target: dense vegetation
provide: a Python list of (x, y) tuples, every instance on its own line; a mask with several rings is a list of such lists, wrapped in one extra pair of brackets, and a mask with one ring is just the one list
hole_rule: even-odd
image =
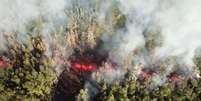
[[(0, 74), (1, 78), (0, 83), (0, 91), (0, 100), (3, 101), (13, 101), (14, 99), (17, 101), (23, 101), (21, 100), (28, 101), (32, 100), (34, 101), (38, 99), (48, 100), (51, 97), (50, 94), (56, 79), (56, 75), (53, 70), (52, 64), (50, 59), (45, 56), (44, 55), (45, 47), (43, 43), (40, 39), (41, 38), (33, 38), (31, 44), (32, 49), (26, 45), (22, 45), (14, 41), (12, 45), (11, 43), (9, 46), (8, 57), (11, 59), (6, 63), (8, 64), (9, 62), (9, 65), (5, 67), (1, 67), (0, 70)], [(12, 41), (14, 40), (9, 40)]]
[[(8, 65), (0, 65), (0, 101), (49, 101), (53, 95), (56, 91), (54, 90), (58, 80), (57, 75), (55, 71), (55, 64), (58, 64), (57, 58), (54, 57), (55, 53), (51, 56), (47, 56), (46, 53), (51, 48), (51, 52), (58, 51), (63, 55), (67, 55), (61, 52), (66, 51), (73, 50), (80, 51), (81, 53), (90, 49), (94, 49), (101, 40), (101, 35), (107, 33), (111, 38), (115, 35), (117, 31), (124, 28), (126, 22), (126, 18), (116, 6), (112, 7), (111, 11), (109, 11), (105, 18), (105, 22), (99, 23), (94, 12), (99, 8), (98, 7), (90, 12), (84, 8), (80, 7), (72, 8), (72, 11), (67, 13), (70, 22), (67, 25), (67, 26), (55, 33), (50, 35), (54, 36), (53, 39), (55, 39), (52, 45), (47, 46), (43, 39), (44, 38), (40, 35), (40, 26), (36, 24), (33, 28), (31, 26), (30, 31), (32, 33), (39, 33), (35, 36), (30, 35), (26, 42), (21, 42), (17, 40), (15, 36), (7, 36), (7, 46), (8, 50), (0, 52), (0, 58), (4, 59), (0, 62), (4, 62)], [(76, 99), (78, 101), (86, 101), (90, 100), (99, 101), (201, 101), (201, 82), (200, 78), (193, 78), (183, 79), (179, 81), (168, 82), (163, 85), (155, 87), (150, 87), (151, 82), (152, 84), (151, 78), (146, 79), (142, 82), (135, 77), (133, 77), (132, 70), (128, 69), (126, 65), (129, 64), (125, 64), (125, 68), (127, 72), (123, 80), (117, 80), (112, 83), (107, 83), (103, 81), (96, 80), (100, 83), (101, 89), (95, 96), (90, 96), (88, 93), (88, 89), (82, 88), (79, 94), (77, 94)], [(159, 31), (153, 31), (148, 30), (144, 32), (144, 36), (146, 40), (145, 46), (140, 47), (133, 52), (133, 58), (135, 58), (135, 54), (143, 54), (142, 50), (146, 49), (149, 55), (153, 52), (156, 47), (161, 45), (161, 36), (159, 35)], [(195, 68), (200, 75), (201, 69), (201, 56), (195, 56), (194, 60), (195, 64)], [(166, 61), (165, 61), (160, 64), (161, 72)], [(61, 49), (65, 47), (64, 50)], [(61, 65), (65, 68), (67, 67)]]
[[(101, 90), (95, 98), (92, 98), (96, 101), (200, 101), (201, 91), (200, 87), (201, 83), (200, 80), (186, 80), (179, 82), (171, 82), (155, 88), (154, 89), (149, 87), (150, 85), (151, 84), (147, 81), (142, 84), (141, 85), (138, 81), (131, 79), (127, 79), (123, 82), (120, 82), (118, 81), (111, 85), (103, 84)], [(86, 89), (84, 90), (82, 89), (77, 97), (77, 101), (87, 101), (89, 100), (89, 96), (87, 93), (88, 90)]]

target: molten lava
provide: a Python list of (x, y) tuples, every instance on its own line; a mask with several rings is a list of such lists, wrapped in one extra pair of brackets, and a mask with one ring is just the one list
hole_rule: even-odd
[(71, 68), (75, 71), (80, 72), (84, 71), (82, 72), (91, 72), (97, 69), (98, 65), (99, 65), (99, 61), (97, 62), (95, 58), (88, 56), (82, 56), (76, 57), (78, 56), (74, 56), (69, 59), (70, 60)]
[(171, 81), (179, 81), (181, 79), (179, 74), (174, 72), (173, 73), (169, 73), (171, 74), (167, 76), (168, 80)]
[(76, 52), (70, 56), (68, 60), (69, 60), (71, 67), (72, 70), (79, 72), (92, 72), (98, 69), (98, 67), (102, 65), (102, 63), (106, 61), (108, 56), (107, 52), (99, 52), (98, 49), (96, 50), (89, 50), (85, 52), (81, 53), (82, 52)]
[(139, 74), (141, 77), (147, 79), (152, 77), (156, 75), (157, 73), (155, 71), (146, 69), (145, 68), (141, 68), (143, 69), (140, 69)]
[(93, 71), (97, 69), (97, 65), (93, 63), (85, 63), (81, 61), (73, 61), (75, 62), (71, 62), (71, 64), (72, 68), (76, 71)]
[(1, 58), (0, 59), (0, 66), (1, 68), (5, 68), (9, 65)]

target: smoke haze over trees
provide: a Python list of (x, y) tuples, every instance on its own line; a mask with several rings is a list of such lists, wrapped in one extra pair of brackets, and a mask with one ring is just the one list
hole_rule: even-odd
[[(58, 94), (57, 89), (61, 90), (60, 85), (64, 86), (70, 84), (80, 86), (74, 90), (78, 94), (71, 99), (79, 101), (97, 100), (118, 101), (147, 100), (199, 100), (200, 92), (200, 87), (201, 39), (201, 13), (199, 13), (201, 8), (201, 0), (105, 0), (0, 0), (0, 93), (0, 100), (8, 101), (17, 100), (52, 100), (54, 96)], [(58, 84), (61, 82), (66, 82), (63, 84)], [(61, 79), (67, 75), (67, 78)], [(63, 88), (65, 93), (65, 86)]]

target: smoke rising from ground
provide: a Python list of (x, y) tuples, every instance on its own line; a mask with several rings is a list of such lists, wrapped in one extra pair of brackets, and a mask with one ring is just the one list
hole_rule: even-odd
[[(0, 35), (3, 40), (3, 38), (4, 34), (8, 32), (14, 32), (18, 33), (18, 35), (19, 41), (25, 39), (27, 34), (28, 32), (29, 34), (29, 28), (27, 27), (35, 27), (35, 25), (32, 25), (35, 20), (35, 22), (38, 21), (39, 23), (40, 18), (42, 21), (40, 22), (43, 22), (41, 26), (43, 35), (47, 37), (49, 35), (46, 33), (49, 33), (54, 30), (55, 27), (60, 25), (63, 24), (66, 18), (65, 17), (64, 9), (67, 7), (67, 2), (64, 0), (19, 0), (11, 1), (13, 0), (1, 0), (0, 3)], [(4, 46), (1, 42), (1, 48)]]
[(179, 0), (177, 1), (172, 1), (172, 5), (168, 5), (166, 9), (162, 10), (156, 14), (156, 20), (161, 28), (162, 28), (162, 33), (164, 37), (164, 45), (160, 48), (159, 49), (159, 54), (168, 55), (182, 55), (184, 56), (184, 60), (187, 64), (192, 66), (193, 65), (192, 60), (195, 50), (201, 46), (201, 39), (200, 41), (201, 35), (201, 19), (200, 21), (201, 14), (199, 13), (201, 1), (197, 0)]
[(41, 17), (45, 19), (46, 20), (51, 20), (61, 18), (62, 15), (63, 17), (64, 10), (66, 6), (66, 4), (65, 0), (56, 0), (58, 1), (52, 0), (32, 0), (26, 1), (28, 0), (18, 0), (14, 1), (10, 0), (1, 0), (0, 3), (1, 10), (0, 17), (0, 30), (3, 31), (20, 31), (25, 30), (27, 24), (28, 26), (29, 21), (34, 20), (35, 20)]
[(194, 55), (194, 51), (201, 46), (201, 42), (200, 40), (201, 36), (201, 32), (200, 28), (201, 24), (201, 19), (200, 21), (201, 14), (199, 13), (201, 2), (198, 0), (176, 0), (178, 1), (170, 0), (119, 0), (120, 4), (120, 8), (122, 11), (127, 17), (127, 26), (128, 32), (124, 33), (124, 37), (126, 41), (121, 43), (123, 45), (120, 45), (120, 49), (124, 49), (126, 51), (122, 51), (123, 54), (126, 53), (133, 51), (137, 47), (135, 46), (143, 45), (144, 40), (143, 35), (144, 30), (152, 26), (157, 26), (159, 30), (160, 29), (162, 37), (163, 37), (163, 42), (162, 46), (158, 47), (155, 53), (157, 57), (162, 58), (170, 56), (183, 56), (183, 60), (180, 61), (182, 61), (188, 65), (192, 66), (193, 64), (192, 59)]
[[(162, 35), (162, 46), (158, 46), (154, 51), (153, 56), (157, 59), (165, 58), (171, 56), (182, 56), (181, 62), (192, 67), (193, 65), (192, 59), (194, 55), (194, 51), (201, 46), (201, 13), (199, 13), (201, 2), (200, 0), (137, 0), (114, 0), (110, 1), (106, 0), (102, 1), (94, 0), (96, 1), (89, 0), (87, 1), (77, 0), (76, 1), (70, 0), (9, 0), (0, 0), (0, 41), (1, 39), (0, 49), (4, 48), (6, 43), (4, 37), (3, 38), (5, 32), (18, 32), (23, 33), (18, 35), (20, 38), (18, 39), (23, 39), (27, 33), (27, 26), (29, 26), (30, 22), (35, 20), (42, 19), (42, 35), (47, 42), (52, 44), (52, 34), (49, 34), (62, 26), (66, 25), (68, 18), (65, 11), (72, 10), (71, 6), (76, 2), (79, 2), (80, 6), (86, 8), (83, 10), (88, 10), (88, 12), (93, 12), (93, 8), (94, 6), (96, 19), (95, 20), (107, 30), (111, 29), (111, 18), (108, 19), (106, 16), (111, 16), (112, 8), (114, 2), (116, 7), (117, 5), (120, 10), (126, 18), (126, 23), (125, 28), (119, 29), (111, 39), (106, 31), (102, 36), (102, 38), (105, 43), (105, 47), (109, 48), (113, 47), (115, 48), (109, 49), (110, 59), (120, 64), (135, 50), (140, 47), (144, 46), (147, 39), (144, 33), (146, 30), (152, 27), (160, 29), (160, 35)], [(146, 50), (143, 55), (147, 55)], [(143, 57), (148, 59), (148, 56)], [(65, 49), (62, 51), (66, 51)], [(139, 60), (140, 62), (141, 56)]]

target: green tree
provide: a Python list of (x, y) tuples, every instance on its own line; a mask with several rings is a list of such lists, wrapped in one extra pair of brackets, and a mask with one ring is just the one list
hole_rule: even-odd
[[(11, 100), (22, 101), (33, 101), (46, 100), (50, 100), (52, 88), (54, 87), (54, 83), (56, 82), (56, 75), (54, 72), (52, 65), (52, 60), (44, 55), (45, 49), (45, 45), (39, 36), (34, 38), (32, 38), (30, 43), (24, 44), (19, 43), (15, 40), (11, 40), (12, 45), (11, 43), (9, 46), (10, 62), (13, 66), (5, 68), (0, 68), (1, 74), (1, 79), (0, 83), (1, 87), (0, 92), (0, 99), (3, 99), (3, 101)], [(33, 47), (28, 47), (30, 45)]]
[(81, 89), (80, 92), (76, 98), (76, 101), (89, 101), (89, 99), (88, 90), (86, 88), (85, 90)]
[(110, 90), (109, 95), (106, 96), (106, 98), (104, 98), (104, 101), (116, 101), (112, 91), (111, 92)]

